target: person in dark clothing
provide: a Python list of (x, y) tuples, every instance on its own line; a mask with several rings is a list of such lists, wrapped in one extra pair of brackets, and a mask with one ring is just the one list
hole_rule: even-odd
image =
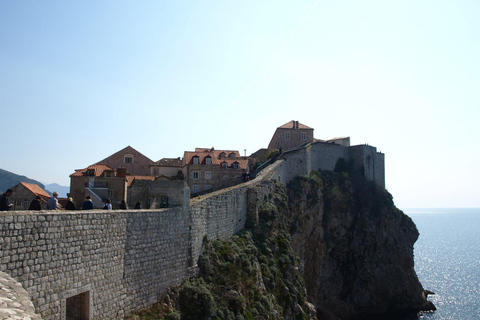
[(122, 200), (120, 204), (120, 209), (124, 209), (124, 210), (128, 209), (128, 207), (125, 200)]
[(135, 206), (135, 209), (141, 209), (142, 202), (140, 201), (138, 201)]
[(0, 195), (0, 211), (8, 211), (13, 207), (13, 203), (10, 202), (8, 198), (9, 197), (11, 197), (13, 193), (13, 191), (12, 189), (8, 189), (1, 197)]
[(74, 202), (73, 201), (72, 197), (69, 197), (65, 207), (66, 210), (76, 210), (76, 207)]
[(87, 194), (86, 199), (83, 203), (83, 207), (82, 205), (83, 210), (90, 210), (94, 209), (94, 205), (92, 199), (91, 201), (91, 196), (88, 195)]
[(42, 210), (41, 201), (41, 200), (40, 196), (36, 196), (31, 202), (29, 208), (29, 210)]
[(114, 209), (112, 207), (111, 201), (110, 199), (106, 199), (105, 202), (103, 209), (110, 210)]

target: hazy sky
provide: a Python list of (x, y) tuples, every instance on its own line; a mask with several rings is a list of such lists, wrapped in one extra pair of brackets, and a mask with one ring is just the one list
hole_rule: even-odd
[(480, 207), (480, 129), (480, 1), (417, 1), (132, 1), (5, 1), (0, 1), (0, 121), (1, 147), (0, 168), (47, 183), (69, 184), (69, 175), (130, 145), (154, 161), (167, 157), (177, 157), (196, 147), (237, 150), (248, 155), (267, 145), (276, 128), (291, 120), (296, 120), (315, 129), (315, 137), (321, 139), (350, 135), (352, 144), (368, 143), (386, 154), (386, 184), (398, 207)]

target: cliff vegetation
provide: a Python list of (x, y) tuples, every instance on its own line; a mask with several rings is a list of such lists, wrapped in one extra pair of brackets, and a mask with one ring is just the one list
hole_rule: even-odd
[(351, 177), (345, 172), (312, 172), (308, 176), (298, 177), (286, 186), (273, 181), (273, 192), (263, 199), (257, 214), (249, 216), (244, 231), (228, 240), (204, 241), (204, 251), (199, 260), (200, 275), (170, 290), (163, 300), (151, 308), (132, 315), (130, 319), (326, 319), (391, 319), (395, 316), (413, 315), (422, 310), (433, 310), (434, 306), (426, 300), (425, 293), (415, 274), (413, 259), (413, 245), (419, 234), (411, 219), (394, 206), (392, 196), (385, 190), (361, 178)]

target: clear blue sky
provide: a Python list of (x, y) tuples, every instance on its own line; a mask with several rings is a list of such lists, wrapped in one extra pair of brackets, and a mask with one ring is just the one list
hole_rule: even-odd
[(321, 139), (350, 135), (352, 144), (368, 143), (386, 154), (386, 184), (398, 207), (480, 207), (480, 131), (478, 127), (480, 116), (480, 1), (387, 1), (63, 1), (6, 1), (0, 1), (0, 69), (1, 145), (0, 168), (48, 183), (69, 184), (69, 175), (130, 145), (154, 161), (167, 157), (183, 156), (183, 152), (198, 147), (244, 150), (249, 154), (267, 145), (276, 127), (293, 119), (315, 128), (315, 137)]

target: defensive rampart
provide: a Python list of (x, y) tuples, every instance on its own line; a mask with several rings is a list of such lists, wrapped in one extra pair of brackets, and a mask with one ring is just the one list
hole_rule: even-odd
[(350, 156), (346, 147), (326, 144), (313, 144), (306, 147), (284, 153), (279, 160), (264, 170), (255, 180), (193, 199), (189, 205), (167, 209), (144, 210), (52, 211), (21, 211), (0, 213), (0, 269), (20, 283), (25, 289), (37, 312), (43, 319), (122, 319), (126, 313), (151, 305), (157, 301), (170, 286), (179, 284), (196, 273), (198, 258), (202, 251), (204, 236), (214, 239), (230, 237), (243, 228), (248, 215), (256, 215), (259, 207), (271, 187), (270, 179), (275, 179), (285, 183), (296, 176), (307, 173), (313, 169), (333, 170), (338, 158)]

